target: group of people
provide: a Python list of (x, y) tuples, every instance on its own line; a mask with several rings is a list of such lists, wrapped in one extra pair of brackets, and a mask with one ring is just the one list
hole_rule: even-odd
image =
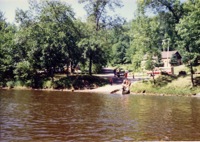
[[(120, 73), (121, 75), (120, 70), (119, 68), (115, 68), (113, 71), (114, 75), (115, 78), (115, 76), (120, 77)], [(124, 77), (127, 78), (128, 76), (128, 71), (127, 69), (124, 73)]]
[[(122, 94), (129, 94), (130, 92), (131, 81), (129, 80), (128, 79), (128, 72), (125, 72), (124, 77), (125, 78), (122, 83)], [(116, 69), (114, 69), (113, 73), (114, 71), (114, 76), (118, 76), (119, 77), (120, 76), (120, 72), (118, 68)], [(113, 83), (113, 81), (111, 77), (109, 81), (110, 83), (111, 86)]]

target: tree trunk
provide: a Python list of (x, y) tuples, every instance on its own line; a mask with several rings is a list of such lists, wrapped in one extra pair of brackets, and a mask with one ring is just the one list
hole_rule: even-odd
[(194, 74), (192, 63), (190, 63), (190, 67), (191, 77), (192, 88), (193, 87), (195, 86), (194, 81), (193, 72)]
[(155, 81), (154, 74), (154, 70), (152, 70), (152, 74), (153, 80), (154, 85), (155, 85)]
[(92, 56), (90, 56), (89, 61), (89, 75), (92, 75)]
[(50, 74), (52, 82), (54, 82), (54, 72), (55, 68), (53, 67), (51, 67), (50, 72)]
[(33, 88), (38, 88), (39, 87), (39, 83), (38, 83), (40, 76), (37, 72), (36, 70), (33, 76), (32, 85)]
[(71, 74), (75, 73), (74, 72), (72, 61), (70, 61)]
[(69, 75), (69, 63), (67, 63), (67, 71), (66, 74), (68, 78)]
[[(190, 60), (190, 67), (191, 79), (192, 87), (194, 87), (194, 81), (193, 72), (194, 74), (192, 63)], [(186, 51), (190, 53), (189, 46), (187, 44), (186, 49)]]

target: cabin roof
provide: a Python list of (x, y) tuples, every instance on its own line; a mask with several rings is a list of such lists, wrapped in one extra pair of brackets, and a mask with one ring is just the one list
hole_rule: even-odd
[(162, 59), (166, 59), (168, 55), (169, 58), (171, 58), (173, 54), (178, 54), (181, 58), (181, 56), (178, 51), (165, 51), (161, 52), (161, 55)]

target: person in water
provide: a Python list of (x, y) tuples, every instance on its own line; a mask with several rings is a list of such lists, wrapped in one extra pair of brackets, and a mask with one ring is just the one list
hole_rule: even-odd
[(129, 94), (130, 93), (130, 89), (131, 83), (128, 79), (125, 79), (122, 84), (122, 94)]

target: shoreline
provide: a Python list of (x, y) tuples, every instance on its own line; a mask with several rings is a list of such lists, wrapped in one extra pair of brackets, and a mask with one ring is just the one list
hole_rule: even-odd
[[(27, 91), (25, 90), (32, 91), (30, 90), (37, 91), (49, 91), (54, 92), (52, 91), (57, 92), (70, 92), (87, 93), (99, 93), (116, 94), (121, 94), (122, 96), (122, 93), (117, 93), (121, 91), (121, 90), (116, 91), (115, 93), (110, 93), (112, 92), (107, 89), (110, 88), (118, 88), (119, 86), (120, 85), (115, 85), (109, 86), (111, 85), (107, 85), (93, 89), (84, 89), (80, 90), (82, 89), (77, 90), (71, 89), (55, 89), (51, 88), (47, 89), (37, 89), (25, 87), (7, 88), (9, 87), (1, 87), (0, 90), (18, 90)], [(169, 96), (186, 97), (196, 97), (200, 98), (200, 93), (193, 95), (185, 95), (169, 94), (152, 93), (142, 93), (130, 92), (130, 94), (127, 94), (124, 96), (129, 95), (146, 96)]]
[(0, 87), (0, 90), (26, 90), (41, 91), (53, 91), (68, 92), (109, 92), (107, 91), (101, 91), (96, 89), (102, 88), (103, 87), (99, 87), (94, 89), (55, 89), (51, 88), (45, 89), (39, 89), (24, 87), (15, 87), (11, 88), (7, 87)]

